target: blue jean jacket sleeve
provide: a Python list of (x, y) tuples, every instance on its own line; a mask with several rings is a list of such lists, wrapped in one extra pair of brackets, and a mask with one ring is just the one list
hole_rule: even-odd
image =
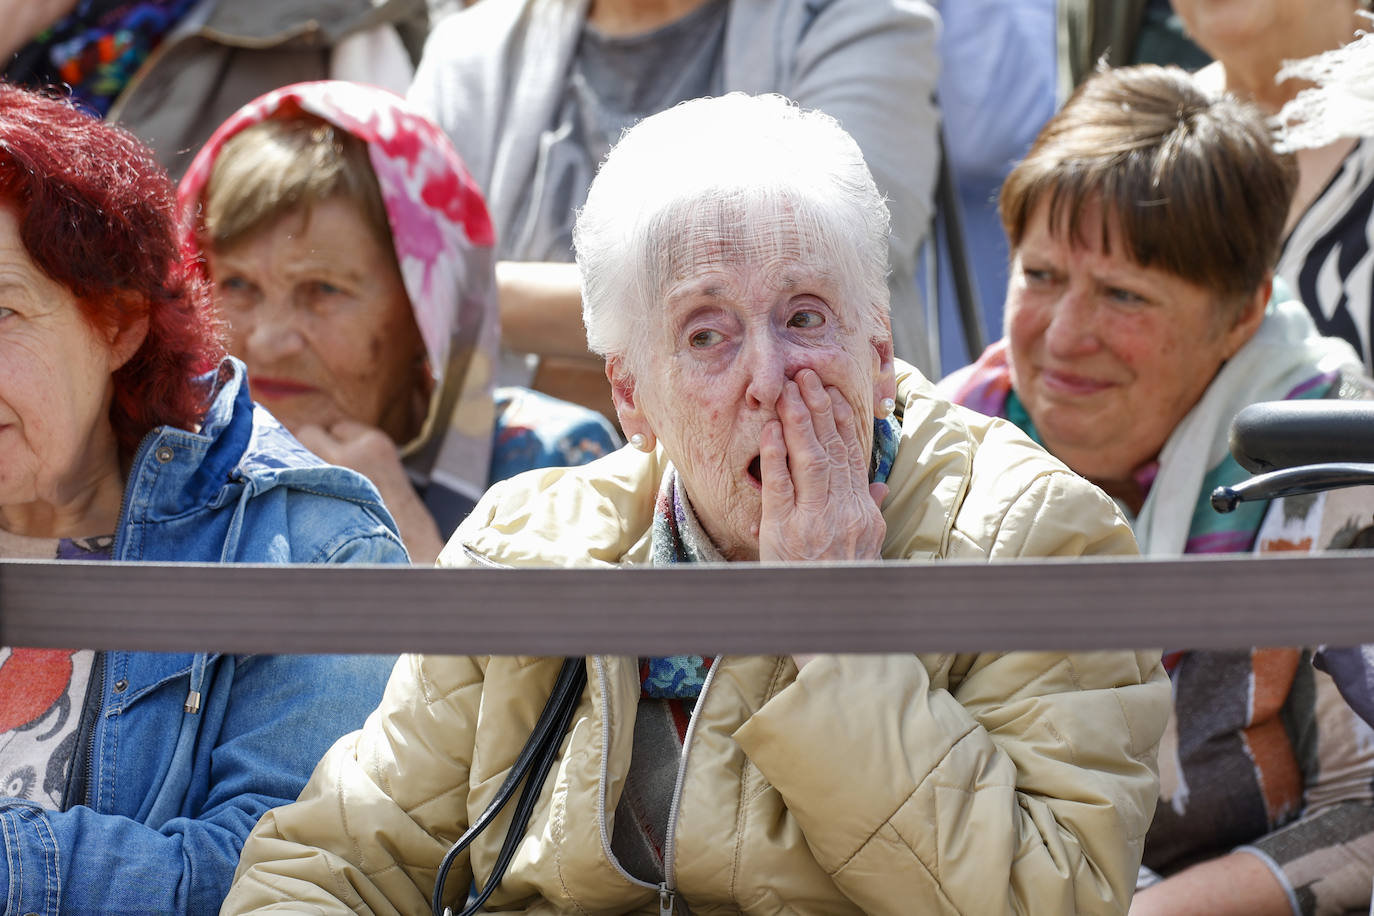
[[(175, 734), (164, 737), (193, 759), (177, 814), (159, 823), (146, 823), (147, 811), (107, 812), (80, 805), (64, 812), (44, 811), (24, 800), (0, 799), (0, 828), (5, 854), (0, 860), (1, 914), (215, 913), (226, 895), (245, 837), (267, 809), (295, 800), (316, 763), (336, 738), (359, 726), (378, 702), (395, 658), (379, 656), (221, 656), (207, 693), (197, 740), (181, 742)], [(93, 790), (98, 808), (122, 807), (121, 787), (109, 779)], [(148, 776), (158, 797), (185, 762), (174, 758), (169, 773)], [(139, 756), (138, 740), (150, 737), (130, 728), (128, 755)], [(155, 810), (161, 804), (157, 796), (132, 801)], [(133, 706), (121, 718), (138, 715)]]

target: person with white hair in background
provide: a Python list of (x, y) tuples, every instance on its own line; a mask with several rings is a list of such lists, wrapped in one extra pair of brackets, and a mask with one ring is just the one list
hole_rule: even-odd
[[(1346, 339), (1362, 357), (1367, 372), (1374, 371), (1370, 321), (1374, 314), (1374, 131), (1342, 131), (1321, 144), (1296, 149), (1298, 184), (1289, 210), (1276, 274), (1308, 309), (1320, 333)], [(1302, 71), (1285, 69), (1285, 63), (1341, 48), (1369, 26), (1369, 0), (1251, 0), (1243, 3), (1226, 0), (1171, 0), (1192, 39), (1216, 60), (1196, 74), (1203, 88), (1218, 95), (1226, 91), (1254, 103), (1267, 115), (1274, 115), (1310, 84)]]
[[(490, 909), (531, 913), (1122, 913), (1128, 905), (1158, 787), (1154, 755), (1170, 706), (1158, 651), (739, 656), (591, 657), (570, 664), (587, 678), (547, 774), (536, 777), (532, 814), (503, 878), (491, 878), (505, 829), (485, 831), (441, 868), (451, 844), (487, 811), (519, 754), (564, 659), (412, 656), (397, 664), (382, 704), (363, 729), (333, 747), (296, 803), (264, 816), (246, 844), (226, 914), (309, 906), (311, 912), (413, 913), (461, 901), (472, 886), (490, 894)], [(888, 213), (856, 143), (829, 117), (774, 96), (731, 95), (685, 103), (643, 121), (622, 138), (596, 176), (575, 231), (590, 344), (605, 356), (618, 414), (632, 445), (584, 467), (526, 474), (494, 486), (449, 542), (440, 565), (604, 568), (701, 563), (966, 559), (1133, 554), (1136, 546), (1112, 501), (1008, 425), (941, 401), (921, 374), (894, 359), (887, 315)]]

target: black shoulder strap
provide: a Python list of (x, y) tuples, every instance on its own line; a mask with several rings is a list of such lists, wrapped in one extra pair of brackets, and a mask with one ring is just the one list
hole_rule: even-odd
[(564, 660), (550, 696), (531, 734), (492, 803), (449, 849), (439, 867), (432, 897), (432, 916), (452, 916), (452, 909), (443, 906), (442, 899), (447, 877), (457, 858), (503, 809), (526, 774), (534, 772), (525, 785), (494, 867), (481, 892), (468, 901), (460, 916), (471, 916), (480, 910), (499, 884), (522, 838), (545, 780), (557, 755), (586, 683), (585, 658), (575, 657)]

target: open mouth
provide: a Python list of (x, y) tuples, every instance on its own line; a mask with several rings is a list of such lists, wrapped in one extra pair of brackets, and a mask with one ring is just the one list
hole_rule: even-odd
[(761, 475), (761, 456), (755, 455), (748, 464), (747, 469), (748, 476), (753, 484), (757, 487), (761, 489), (762, 484)]

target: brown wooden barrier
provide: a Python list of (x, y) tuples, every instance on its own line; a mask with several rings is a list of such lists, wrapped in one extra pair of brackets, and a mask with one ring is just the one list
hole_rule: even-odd
[(0, 561), (0, 645), (168, 651), (281, 652), (429, 652), (530, 655), (928, 651), (1039, 649), (1103, 649), (1159, 646), (1199, 648), (1374, 643), (1374, 555), (1365, 551), (1313, 556), (1024, 561), (992, 563), (896, 563), (774, 567), (744, 564), (707, 568), (596, 570), (521, 570), (125, 564), (46, 561)]

